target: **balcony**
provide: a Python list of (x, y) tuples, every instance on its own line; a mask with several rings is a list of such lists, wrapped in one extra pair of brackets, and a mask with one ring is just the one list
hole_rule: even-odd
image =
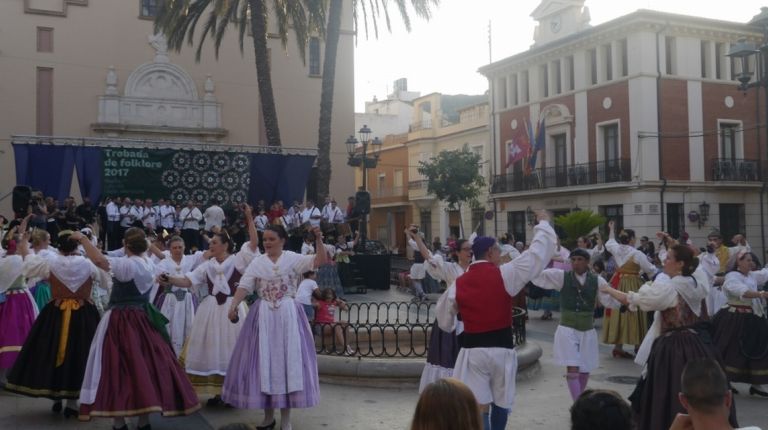
[(631, 179), (629, 159), (618, 159), (614, 160), (603, 161), (565, 166), (560, 166), (535, 169), (528, 175), (524, 175), (523, 172), (515, 172), (508, 174), (495, 176), (492, 185), (492, 193), (504, 193), (574, 186), (581, 186), (622, 182), (627, 182)]
[(408, 189), (411, 190), (425, 189), (425, 191), (428, 187), (428, 180), (416, 180), (414, 181), (409, 181), (408, 185)]
[(396, 186), (394, 187), (384, 187), (371, 191), (371, 197), (374, 198), (401, 197), (407, 197), (407, 190), (402, 186)]
[(758, 160), (732, 159), (720, 159), (712, 159), (711, 170), (711, 177), (713, 181), (735, 181), (739, 182), (762, 181)]

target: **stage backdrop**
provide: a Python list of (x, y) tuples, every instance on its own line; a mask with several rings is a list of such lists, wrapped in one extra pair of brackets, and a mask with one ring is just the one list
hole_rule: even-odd
[(314, 161), (314, 156), (160, 149), (60, 146), (14, 144), (17, 184), (25, 184), (62, 200), (69, 191), (74, 163), (82, 195), (89, 195), (94, 202), (105, 196), (127, 196), (133, 198), (169, 198), (182, 203), (191, 199), (205, 205), (219, 200), (223, 205), (264, 200), (268, 204), (275, 200), (283, 200), (287, 205), (294, 200), (302, 200), (309, 174)]

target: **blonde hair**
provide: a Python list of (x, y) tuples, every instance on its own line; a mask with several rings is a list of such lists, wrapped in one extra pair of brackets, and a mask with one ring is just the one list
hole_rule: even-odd
[(35, 228), (31, 233), (31, 241), (33, 247), (41, 245), (45, 241), (49, 239), (49, 233), (43, 229)]
[(471, 390), (464, 384), (456, 379), (446, 378), (430, 384), (425, 388), (419, 398), (411, 425), (411, 430), (482, 430), (483, 426), (479, 406)]

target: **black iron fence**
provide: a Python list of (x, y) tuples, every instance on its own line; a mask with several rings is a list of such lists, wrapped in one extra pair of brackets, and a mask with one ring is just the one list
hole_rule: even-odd
[(519, 171), (507, 174), (493, 176), (492, 193), (502, 193), (561, 187), (602, 184), (629, 181), (631, 178), (630, 159), (615, 159), (588, 163), (541, 168), (532, 170), (529, 174)]
[[(387, 302), (349, 303), (346, 309), (341, 311), (338, 323), (312, 323), (317, 354), (387, 358), (400, 357), (427, 357), (429, 338), (435, 319), (435, 303)], [(513, 308), (513, 335), (515, 346), (524, 343), (526, 339), (525, 329), (526, 311), (519, 308)]]
[(721, 158), (711, 159), (711, 178), (715, 181), (739, 181), (743, 182), (752, 181), (762, 181), (761, 169), (759, 167), (760, 160)]

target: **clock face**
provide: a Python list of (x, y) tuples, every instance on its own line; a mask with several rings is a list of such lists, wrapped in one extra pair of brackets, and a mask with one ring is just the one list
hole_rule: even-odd
[(559, 32), (561, 28), (562, 24), (561, 17), (560, 15), (556, 15), (554, 16), (553, 16), (550, 22), (550, 27), (552, 32), (555, 33)]

